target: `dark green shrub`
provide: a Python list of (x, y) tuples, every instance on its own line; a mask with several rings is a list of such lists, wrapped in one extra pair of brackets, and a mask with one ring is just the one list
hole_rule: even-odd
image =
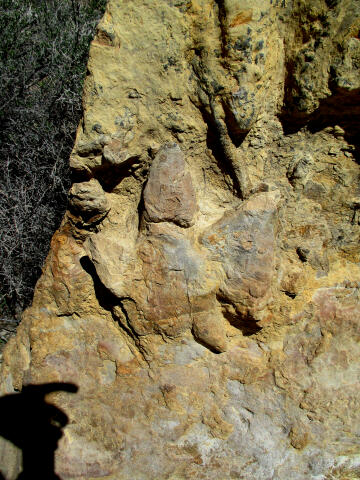
[(90, 42), (96, 26), (104, 11), (106, 0), (0, 0), (0, 159), (1, 163), (0, 184), (0, 315), (16, 315), (31, 301), (33, 289), (49, 247), (49, 242), (64, 213), (69, 185), (68, 159), (74, 140), (75, 132), (81, 116), (81, 96)]

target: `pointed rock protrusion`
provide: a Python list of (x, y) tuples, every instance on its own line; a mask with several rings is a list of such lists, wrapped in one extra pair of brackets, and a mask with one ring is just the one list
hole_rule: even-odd
[(197, 210), (197, 205), (195, 193), (190, 173), (187, 170), (184, 155), (179, 146), (175, 143), (169, 143), (164, 145), (157, 154), (151, 167), (148, 182), (144, 191), (145, 219), (151, 222), (172, 222), (182, 227), (186, 228), (192, 226), (194, 222), (194, 216)]

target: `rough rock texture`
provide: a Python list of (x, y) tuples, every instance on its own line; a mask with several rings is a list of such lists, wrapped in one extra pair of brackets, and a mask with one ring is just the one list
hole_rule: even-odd
[[(16, 337), (10, 341), (3, 355), (1, 393), (20, 391), (23, 385), (68, 381), (79, 386), (78, 394), (58, 393), (48, 397), (70, 417), (56, 454), (56, 473), (63, 479), (151, 480), (182, 479), (328, 480), (360, 478), (360, 277), (359, 260), (360, 184), (359, 151), (360, 125), (360, 3), (356, 0), (137, 0), (129, 1), (110, 0), (91, 47), (84, 96), (84, 114), (70, 160), (75, 180), (69, 196), (69, 210), (55, 235), (31, 308), (26, 311)], [(1, 469), (8, 479), (15, 479), (21, 466), (19, 452), (4, 440), (0, 445)]]
[(159, 152), (153, 162), (151, 168), (146, 186), (144, 190), (144, 203), (146, 218), (148, 222), (160, 222), (165, 221), (172, 222), (183, 227), (189, 227), (193, 225), (193, 218), (196, 211), (196, 197), (190, 173), (186, 171), (186, 166), (183, 154), (179, 146), (176, 144), (166, 144)]

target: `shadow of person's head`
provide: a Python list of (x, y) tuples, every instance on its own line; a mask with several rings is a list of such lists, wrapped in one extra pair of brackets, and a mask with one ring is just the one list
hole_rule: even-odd
[[(0, 424), (0, 434), (23, 451), (23, 470), (18, 478), (19, 480), (42, 479), (47, 480), (60, 478), (54, 473), (54, 454), (62, 434), (62, 429), (68, 422), (68, 416), (59, 408), (46, 402), (46, 394), (58, 391), (76, 393), (78, 389), (76, 385), (68, 383), (50, 383), (39, 385), (30, 385), (23, 388), (22, 392), (4, 396), (0, 398), (0, 410), (2, 414), (2, 420)], [(0, 480), (4, 477), (0, 476)]]

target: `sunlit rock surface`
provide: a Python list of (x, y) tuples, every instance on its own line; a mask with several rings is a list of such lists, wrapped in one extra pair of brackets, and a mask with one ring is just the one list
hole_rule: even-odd
[[(30, 308), (26, 311), (17, 334), (4, 351), (1, 375), (1, 394), (12, 393), (26, 385), (66, 381), (80, 386), (77, 394), (57, 393), (48, 398), (70, 417), (56, 453), (55, 471), (61, 479), (147, 480), (184, 479), (324, 480), (360, 478), (360, 311), (359, 226), (360, 216), (359, 119), (360, 3), (356, 0), (255, 0), (150, 0), (110, 0), (91, 47), (84, 93), (84, 113), (70, 161), (74, 176), (67, 214), (56, 233)], [(20, 454), (9, 442), (0, 441), (1, 472), (10, 480), (15, 479), (21, 468)]]

